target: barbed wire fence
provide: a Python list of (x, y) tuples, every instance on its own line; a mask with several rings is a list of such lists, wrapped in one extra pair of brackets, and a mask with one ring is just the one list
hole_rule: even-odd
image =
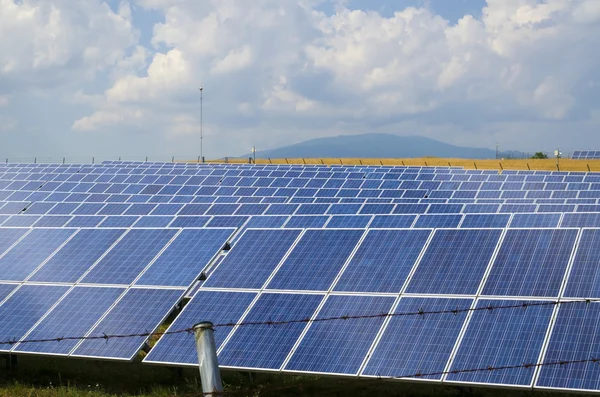
[[(530, 307), (583, 304), (589, 304), (593, 302), (600, 302), (600, 299), (574, 299), (563, 301), (555, 300), (533, 301), (515, 300), (515, 304), (493, 305), (456, 309), (426, 311), (422, 310), (394, 313), (378, 313), (358, 315), (346, 315), (286, 320), (248, 321), (220, 323), (213, 324), (213, 328), (229, 328), (238, 327), (269, 326), (274, 327), (302, 323), (315, 323), (333, 321), (349, 321), (357, 319), (366, 319), (437, 315), (455, 315), (472, 312), (518, 309), (525, 310)], [(571, 360), (559, 360), (539, 362), (525, 362), (513, 365), (493, 366), (488, 366), (428, 372), (416, 372), (393, 376), (381, 376), (365, 378), (372, 380), (387, 380), (440, 378), (446, 375), (452, 375), (466, 373), (489, 372), (516, 369), (534, 369), (539, 367), (562, 366), (577, 364), (591, 363), (600, 364), (600, 357), (588, 357)], [(19, 340), (15, 338), (0, 341), (0, 346), (7, 345), (38, 343), (55, 343), (64, 341), (97, 340), (102, 339), (108, 341), (112, 339), (160, 337), (186, 333), (193, 335), (196, 330), (192, 327), (173, 330), (124, 334), (109, 334), (78, 336), (67, 336), (48, 338)], [(178, 394), (177, 397), (254, 395), (264, 392), (273, 392), (303, 386), (296, 384), (283, 386), (236, 389), (208, 393)]]

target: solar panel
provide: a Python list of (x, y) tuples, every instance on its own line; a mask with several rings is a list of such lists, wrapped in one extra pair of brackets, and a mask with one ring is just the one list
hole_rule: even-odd
[(10, 281), (23, 281), (51, 255), (56, 250), (70, 238), (74, 233), (75, 229), (34, 229), (0, 259), (0, 279)]
[(300, 230), (280, 230), (274, 229), (268, 230), (248, 229), (237, 242), (220, 265), (204, 283), (202, 287), (239, 288), (251, 288), (260, 289), (265, 283), (274, 270), (294, 243), (300, 234)]
[(337, 291), (396, 293), (400, 292), (410, 271), (413, 267), (428, 239), (431, 231), (425, 230), (375, 230), (371, 229), (367, 234), (333, 289)]
[(418, 215), (376, 215), (373, 219), (369, 226), (371, 228), (410, 228), (413, 224), (417, 216)]
[[(214, 324), (237, 323), (256, 295), (255, 293), (241, 292), (207, 291), (199, 291), (185, 307), (172, 324), (169, 329), (175, 330), (186, 329), (202, 321), (210, 321)], [(194, 339), (188, 333), (179, 333), (177, 334), (168, 334), (163, 336), (144, 359), (145, 363), (188, 364), (197, 368), (198, 358)], [(222, 327), (214, 335), (217, 351), (234, 327)]]
[[(466, 312), (451, 313), (452, 310), (467, 310), (471, 305), (472, 300), (466, 299), (424, 298), (404, 297), (400, 302), (393, 313), (416, 313), (420, 311), (433, 312), (444, 312), (448, 313), (392, 317), (370, 357), (362, 373), (363, 376), (384, 377), (396, 377), (418, 373), (425, 374), (430, 373), (443, 372), (467, 316)], [(426, 376), (422, 379), (441, 379), (442, 374), (434, 376)]]
[(8, 228), (2, 227), (0, 230), (0, 254), (4, 252), (20, 239), (23, 236), (29, 231), (28, 229)]
[(421, 214), (417, 219), (414, 225), (415, 228), (453, 228), (458, 227), (462, 219), (462, 215), (458, 214)]
[(329, 220), (329, 216), (317, 215), (303, 215), (299, 216), (291, 216), (288, 221), (284, 226), (286, 228), (319, 228), (324, 226)]
[(366, 228), (369, 223), (371, 222), (372, 216), (366, 215), (336, 215), (331, 217), (329, 221), (326, 225), (326, 228)]
[(224, 246), (233, 233), (235, 229), (185, 229), (168, 246), (134, 284), (139, 285), (158, 286), (189, 287), (197, 279), (202, 271)]
[[(298, 371), (337, 374), (357, 374), (377, 334), (374, 330), (379, 329), (384, 321), (385, 317), (372, 317), (370, 318), (358, 318), (351, 321), (339, 320), (312, 323), (286, 365), (284, 369)], [(389, 313), (395, 298), (391, 297), (359, 296), (335, 296), (329, 296), (316, 318), (325, 318), (337, 316), (363, 316), (381, 313)]]
[(462, 222), (460, 228), (503, 228), (507, 226), (510, 220), (511, 216), (510, 214), (465, 214)]
[(113, 245), (124, 232), (124, 230), (114, 229), (82, 229), (72, 238), (55, 254), (29, 279), (29, 281), (50, 282), (61, 282), (74, 283)]
[(302, 236), (268, 285), (268, 289), (295, 290), (327, 290), (356, 246), (363, 234), (363, 230), (349, 229), (325, 229), (323, 230), (307, 230)]
[(438, 229), (435, 233), (413, 275), (406, 291), (410, 293), (446, 294), (475, 294), (496, 247), (501, 234), (501, 229)]
[[(598, 333), (594, 331), (600, 327), (600, 303), (593, 302), (582, 305), (565, 304), (560, 306), (548, 345), (544, 361), (551, 362), (586, 360), (600, 356), (600, 352), (598, 340)], [(591, 361), (564, 365), (548, 366), (540, 368), (539, 377), (537, 381), (537, 386), (552, 388), (579, 390), (600, 390), (600, 368), (596, 362)]]
[(90, 271), (82, 280), (83, 283), (102, 284), (131, 284), (145, 267), (150, 264), (152, 260), (169, 242), (176, 235), (177, 231), (172, 229), (131, 229)]
[(252, 216), (245, 225), (246, 228), (278, 228), (283, 226), (288, 220), (289, 216), (268, 216)]
[(507, 230), (482, 293), (489, 295), (534, 296), (558, 296), (578, 232), (574, 229), (543, 229), (539, 230), (531, 229)]
[[(236, 329), (231, 337), (219, 353), (218, 359), (221, 367), (279, 369), (292, 349), (306, 325), (302, 323), (288, 323), (274, 327), (267, 325), (258, 325), (250, 327), (240, 327)], [(324, 295), (315, 294), (263, 293), (243, 320), (249, 322), (284, 321), (306, 318), (310, 318), (316, 310)]]
[[(114, 334), (125, 334), (151, 332), (157, 328), (164, 320), (183, 296), (183, 290), (163, 289), (151, 289), (131, 288), (94, 328), (88, 336), (100, 336)], [(70, 355), (78, 357), (95, 357), (130, 361), (140, 349), (147, 337), (132, 337), (131, 338), (95, 339), (83, 340)]]
[[(125, 290), (124, 288), (99, 287), (83, 287), (77, 286), (66, 295), (60, 302), (27, 336), (23, 341), (42, 339), (77, 337), (86, 334), (92, 327), (115, 302)], [(24, 343), (17, 346), (14, 351), (22, 352), (61, 355), (68, 355), (73, 348), (78, 344), (79, 340), (65, 340), (55, 343)]]
[[(460, 371), (464, 369), (513, 366), (522, 366), (518, 368), (509, 368), (498, 371), (483, 371), (451, 373), (447, 376), (446, 381), (472, 382), (507, 385), (521, 385), (526, 386), (532, 383), (535, 367), (522, 367), (523, 363), (529, 363), (536, 362), (539, 357), (553, 310), (553, 305), (541, 306), (517, 307), (512, 309), (492, 310), (480, 310), (473, 313), (449, 371)], [(478, 308), (493, 306), (521, 305), (526, 302), (515, 300), (481, 300), (476, 303)]]
[[(0, 317), (2, 320), (0, 323), (0, 340), (20, 340), (34, 324), (68, 291), (69, 287), (65, 286), (33, 285), (23, 285), (6, 300), (0, 307)], [(14, 346), (8, 345), (0, 345), (0, 351), (9, 351)]]
[(547, 227), (554, 228), (558, 227), (561, 217), (561, 213), (535, 213), (531, 214), (525, 213), (518, 213), (514, 214), (510, 225), (511, 228), (538, 228)]

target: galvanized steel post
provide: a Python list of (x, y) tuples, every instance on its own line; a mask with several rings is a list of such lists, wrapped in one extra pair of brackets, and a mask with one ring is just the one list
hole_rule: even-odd
[(219, 369), (213, 332), (213, 324), (210, 322), (202, 322), (193, 326), (197, 350), (199, 364), (199, 368), (203, 393), (208, 394), (213, 393), (216, 395), (223, 391), (221, 378)]

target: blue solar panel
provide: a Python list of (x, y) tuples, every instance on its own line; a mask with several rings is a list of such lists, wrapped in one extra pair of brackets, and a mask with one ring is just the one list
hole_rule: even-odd
[(421, 214), (426, 212), (428, 208), (429, 204), (397, 204), (393, 212), (395, 214)]
[[(287, 370), (308, 371), (313, 372), (339, 374), (357, 374), (366, 355), (377, 334), (376, 330), (380, 328), (386, 317), (373, 317), (352, 319), (351, 321), (337, 320), (313, 323), (298, 346), (285, 368)], [(389, 313), (395, 298), (391, 297), (357, 296), (330, 296), (316, 318), (324, 318), (340, 316), (357, 316)]]
[(7, 202), (4, 206), (0, 207), (0, 214), (5, 214), (10, 215), (17, 214), (21, 212), (27, 207), (27, 203), (23, 202)]
[(449, 215), (441, 214), (420, 214), (414, 226), (416, 228), (453, 228), (458, 227), (462, 219), (462, 215), (458, 214), (447, 214)]
[(600, 213), (565, 213), (561, 223), (561, 227), (600, 227)]
[(169, 229), (132, 229), (113, 247), (109, 253), (98, 262), (82, 280), (83, 283), (106, 284), (130, 284), (171, 239), (175, 236), (177, 230)]
[(207, 223), (206, 227), (231, 227), (235, 228), (240, 227), (245, 224), (249, 217), (247, 216), (215, 216)]
[(295, 212), (299, 205), (297, 204), (271, 204), (264, 214), (267, 215), (291, 215)]
[(80, 215), (82, 216), (75, 216), (64, 226), (69, 227), (95, 227), (103, 221), (106, 218), (102, 216), (86, 216)]
[(558, 296), (559, 292), (577, 235), (577, 230), (573, 229), (538, 230), (532, 229), (508, 230), (507, 231), (482, 293), (489, 295), (536, 296)]
[(329, 220), (329, 216), (325, 215), (301, 215), (297, 216), (291, 216), (287, 223), (285, 224), (284, 228), (319, 228), (324, 226)]
[(0, 283), (0, 304), (16, 287), (20, 286), (17, 284), (10, 284)]
[(409, 273), (425, 245), (430, 234), (429, 230), (370, 230), (337, 283), (334, 290), (339, 291), (370, 292), (380, 292), (399, 293)]
[(502, 231), (498, 229), (456, 229), (454, 230), (437, 230), (426, 250), (407, 288), (407, 292), (416, 293), (447, 294), (475, 294), (495, 249)]
[(410, 228), (414, 222), (417, 215), (376, 215), (373, 219), (369, 226), (371, 228)]
[[(220, 353), (218, 358), (220, 366), (229, 367), (279, 369), (307, 324), (301, 323), (289, 323), (279, 325), (274, 327), (269, 325), (260, 325), (238, 328)], [(285, 294), (263, 293), (243, 321), (249, 322), (284, 321), (294, 320), (311, 317), (324, 296), (313, 294)]]
[(38, 267), (76, 231), (73, 229), (34, 229), (0, 259), (0, 279), (11, 281), (23, 281)]
[[(496, 310), (482, 310), (474, 312), (462, 340), (451, 367), (449, 371), (460, 371), (466, 369), (511, 366), (521, 366), (526, 363), (536, 363), (541, 351), (542, 347), (553, 310), (553, 305), (535, 306)], [(515, 385), (527, 385), (531, 384), (536, 367), (522, 367), (495, 371), (483, 371), (450, 373), (446, 381), (477, 382), (492, 384)], [(477, 303), (478, 308), (494, 306), (520, 305), (523, 301), (507, 300), (482, 300)]]
[(167, 227), (175, 218), (171, 216), (158, 216), (150, 215), (148, 216), (143, 216), (139, 217), (138, 221), (133, 226), (137, 228), (147, 227), (152, 228), (156, 228)]
[(364, 204), (359, 213), (360, 214), (374, 215), (377, 214), (391, 214), (395, 206), (394, 204)]
[[(214, 324), (237, 323), (256, 295), (255, 293), (241, 292), (199, 291), (185, 307), (172, 324), (169, 329), (176, 330), (189, 328), (201, 321), (209, 321)], [(143, 362), (184, 364), (188, 364), (198, 367), (198, 357), (194, 338), (186, 333), (164, 335), (152, 349)], [(215, 344), (217, 351), (231, 331), (232, 327), (217, 327), (214, 333)]]
[[(443, 372), (467, 315), (467, 312), (451, 313), (452, 310), (467, 310), (473, 302), (469, 299), (417, 298), (402, 298), (394, 313), (408, 313), (445, 311), (449, 313), (392, 317), (370, 358), (362, 374), (380, 377), (397, 377), (405, 375)], [(421, 379), (441, 379), (441, 375), (424, 377)]]
[[(165, 289), (130, 289), (93, 330), (89, 336), (102, 336), (106, 334), (124, 334), (150, 332), (156, 329), (172, 310), (182, 297), (184, 291)], [(147, 337), (130, 337), (132, 338), (96, 339), (85, 340), (73, 351), (72, 356), (99, 357), (126, 360), (131, 360), (140, 349)]]
[(462, 222), (460, 228), (503, 228), (507, 226), (511, 216), (510, 214), (465, 214)]
[(0, 255), (4, 252), (9, 248), (16, 242), (24, 235), (29, 231), (28, 229), (8, 228), (0, 228)]
[[(600, 303), (593, 302), (588, 304), (569, 304), (561, 305), (555, 323), (543, 362), (553, 362), (586, 360), (600, 356), (599, 334), (595, 331), (600, 328)], [(597, 391), (600, 387), (600, 368), (596, 362), (584, 362), (580, 363), (572, 363), (568, 365), (554, 365), (541, 367), (537, 386), (583, 390), (592, 390)]]
[(252, 216), (245, 226), (247, 228), (278, 228), (283, 226), (288, 220), (288, 216), (268, 216)]
[[(36, 322), (54, 305), (69, 288), (65, 286), (29, 285), (23, 285), (0, 306), (0, 317), (2, 320), (0, 323), (0, 340), (18, 340), (23, 337)], [(14, 346), (8, 345), (0, 345), (0, 351), (9, 351)]]
[[(33, 330), (24, 340), (73, 337), (85, 335), (126, 289), (123, 288), (75, 287)], [(15, 350), (20, 352), (43, 353), (66, 355), (78, 344), (79, 340), (64, 340), (56, 343), (27, 343), (18, 345)]]
[(45, 263), (30, 279), (30, 281), (55, 282), (76, 282), (117, 240), (124, 232), (124, 230), (114, 229), (85, 229), (79, 231), (71, 240)]
[(40, 217), (38, 216), (17, 215), (13, 215), (8, 219), (4, 222), (3, 227), (30, 227), (38, 221)]
[(332, 216), (328, 223), (327, 222), (326, 228), (366, 228), (373, 216), (367, 215), (336, 215)]
[(363, 234), (362, 230), (353, 229), (345, 230), (324, 229), (322, 230), (307, 230), (301, 238), (268, 285), (268, 289), (301, 290), (328, 290), (331, 284), (350, 255)]
[(560, 213), (518, 213), (514, 214), (510, 225), (511, 228), (540, 228), (544, 227), (553, 228), (557, 228), (560, 221), (561, 215)]
[(177, 216), (170, 225), (170, 227), (180, 228), (187, 227), (204, 227), (211, 218), (212, 217), (206, 216)]
[(183, 230), (136, 282), (137, 285), (161, 286), (173, 286), (188, 287), (197, 279), (201, 272), (220, 251), (231, 236), (235, 229), (188, 229)]
[(103, 228), (127, 228), (133, 226), (138, 220), (139, 216), (107, 216), (105, 220), (98, 225), (98, 227)]
[(600, 269), (597, 264), (600, 262), (600, 229), (584, 229), (581, 233), (581, 235), (564, 294), (564, 296), (593, 298), (600, 297)]
[(273, 271), (296, 240), (300, 233), (300, 230), (266, 230), (248, 229), (236, 243), (219, 266), (206, 281), (202, 286), (206, 287), (239, 288), (261, 288)]
[(57, 216), (59, 215), (53, 216), (49, 215), (47, 216), (43, 216), (35, 223), (35, 227), (61, 227), (65, 225), (73, 217), (69, 216)]

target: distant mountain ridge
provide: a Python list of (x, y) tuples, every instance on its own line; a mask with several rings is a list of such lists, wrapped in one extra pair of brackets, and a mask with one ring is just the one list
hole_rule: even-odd
[[(496, 157), (496, 151), (491, 149), (456, 146), (428, 138), (417, 136), (401, 136), (392, 134), (376, 133), (369, 133), (357, 135), (342, 135), (334, 137), (318, 138), (279, 148), (255, 152), (257, 158), (385, 158), (447, 157), (451, 158), (492, 159)], [(522, 152), (501, 152), (499, 157), (522, 157)], [(251, 157), (250, 153), (240, 157)]]

